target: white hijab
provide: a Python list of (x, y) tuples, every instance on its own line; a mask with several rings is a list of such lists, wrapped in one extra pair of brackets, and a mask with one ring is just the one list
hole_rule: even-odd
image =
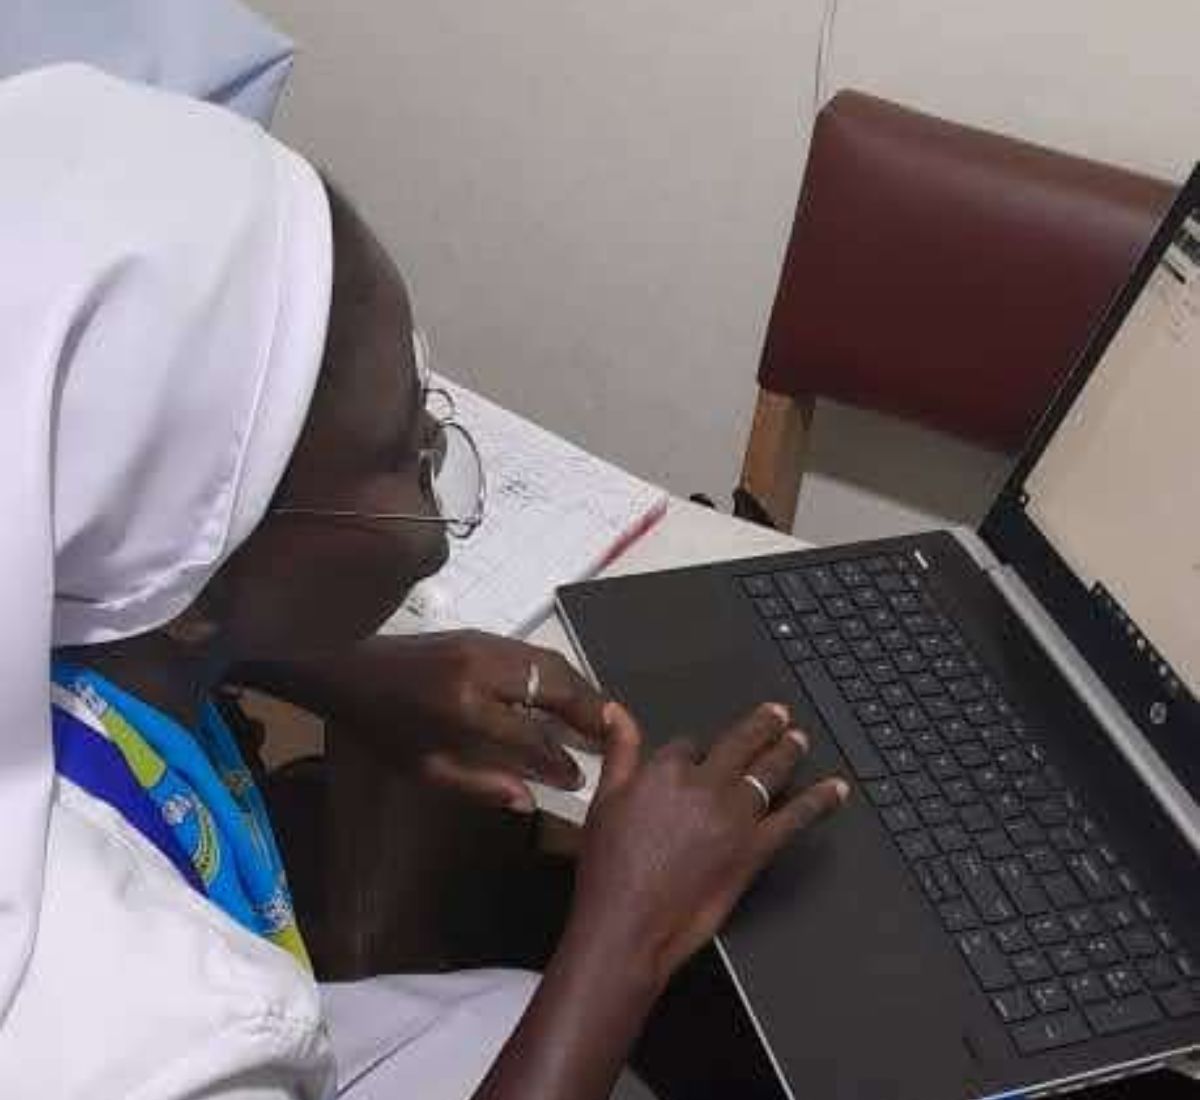
[(70, 65), (40, 70), (0, 82), (0, 758), (0, 1021), (14, 1000), (36, 934), (53, 768), (49, 719), (48, 665), (51, 646), (101, 642), (145, 632), (177, 616), (262, 517), (300, 433), (321, 360), (331, 289), (332, 249), (325, 191), (312, 169), (255, 125), (217, 108)]

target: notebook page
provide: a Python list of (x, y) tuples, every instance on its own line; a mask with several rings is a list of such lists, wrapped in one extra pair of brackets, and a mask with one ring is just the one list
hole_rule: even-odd
[(461, 386), (440, 377), (437, 382), (452, 393), (460, 419), (474, 436), (483, 459), (488, 493), (484, 522), (468, 541), (451, 540), (449, 561), (436, 576), (418, 585), (382, 630), (385, 634), (470, 627), (508, 635), (525, 633), (551, 611), (556, 586), (592, 576), (627, 539), (654, 521), (665, 509), (668, 494)]

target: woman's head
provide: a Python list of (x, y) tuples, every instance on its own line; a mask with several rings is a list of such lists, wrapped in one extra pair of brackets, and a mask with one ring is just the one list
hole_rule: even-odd
[[(368, 635), (389, 615), (414, 583), (442, 565), (448, 544), (441, 524), (365, 518), (374, 512), (436, 516), (436, 506), (420, 476), (418, 455), (432, 431), (416, 366), (411, 307), (400, 272), (360, 216), (335, 187), (327, 187), (331, 217), (333, 256), (332, 301), (321, 369), (303, 429), (267, 516), (206, 586), (187, 616), (208, 623), (235, 657), (277, 657)], [(364, 518), (333, 516), (331, 512), (363, 513)]]

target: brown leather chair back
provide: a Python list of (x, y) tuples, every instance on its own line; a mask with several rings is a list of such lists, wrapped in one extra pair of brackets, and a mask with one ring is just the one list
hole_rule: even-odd
[(1171, 199), (1173, 188), (1160, 181), (921, 114), (857, 92), (843, 91), (821, 111), (815, 127), (797, 210), (758, 373), (760, 387), (779, 394), (822, 397), (891, 414), (988, 446), (1017, 449), (1077, 355), (1106, 303), (1123, 283)]

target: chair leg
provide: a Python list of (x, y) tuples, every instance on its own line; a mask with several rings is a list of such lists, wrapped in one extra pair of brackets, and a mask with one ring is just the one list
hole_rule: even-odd
[(740, 479), (740, 487), (751, 495), (781, 531), (791, 531), (795, 518), (799, 490), (809, 446), (815, 398), (784, 395), (760, 388)]

